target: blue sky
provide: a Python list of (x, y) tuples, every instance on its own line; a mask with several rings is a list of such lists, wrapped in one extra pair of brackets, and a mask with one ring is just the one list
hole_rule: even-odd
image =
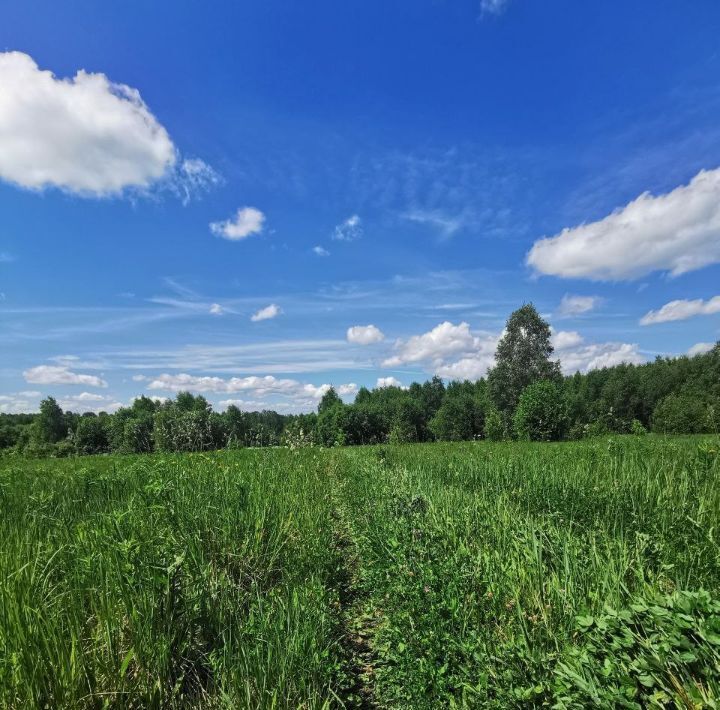
[(0, 411), (32, 411), (47, 393), (74, 411), (114, 409), (142, 393), (164, 398), (183, 388), (203, 393), (218, 409), (233, 401), (248, 409), (271, 407), (286, 412), (312, 409), (329, 383), (351, 398), (358, 387), (443, 377), (480, 377), (486, 370), (509, 312), (531, 300), (553, 325), (558, 353), (566, 372), (703, 350), (720, 336), (720, 5), (709, 0), (616, 2), (432, 0), (358, 2), (73, 3), (71, 7), (29, 0), (0, 8)]

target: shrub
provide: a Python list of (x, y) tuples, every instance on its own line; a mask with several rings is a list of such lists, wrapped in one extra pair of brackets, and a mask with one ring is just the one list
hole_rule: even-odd
[(567, 426), (567, 408), (561, 389), (552, 381), (540, 381), (530, 385), (523, 390), (517, 408), (513, 417), (513, 424), (516, 436), (520, 439), (539, 441), (552, 441), (561, 439)]
[(497, 409), (492, 408), (486, 414), (484, 431), (486, 439), (490, 441), (501, 441), (505, 438), (505, 429), (503, 419), (500, 413)]
[(631, 434), (638, 436), (641, 435), (645, 435), (648, 433), (646, 428), (638, 419), (633, 419), (630, 426)]
[(677, 394), (673, 393), (664, 398), (657, 406), (652, 416), (652, 426), (654, 431), (666, 434), (692, 434), (701, 433), (710, 429), (711, 425), (708, 415), (709, 409), (699, 396), (688, 394)]
[(720, 602), (703, 590), (697, 592), (681, 591), (667, 597), (648, 600), (641, 598), (620, 611), (609, 609), (600, 617), (578, 616), (577, 646), (571, 648), (555, 670), (554, 693), (557, 708), (596, 707), (715, 707), (719, 689), (717, 670), (720, 665)]

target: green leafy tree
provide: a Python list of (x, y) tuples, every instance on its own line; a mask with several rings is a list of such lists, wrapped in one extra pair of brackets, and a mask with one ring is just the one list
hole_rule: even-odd
[(330, 387), (323, 395), (318, 406), (318, 415), (337, 406), (343, 406), (343, 403), (340, 397), (337, 393), (334, 387)]
[(543, 380), (561, 381), (559, 363), (550, 359), (553, 353), (550, 325), (542, 319), (532, 304), (527, 304), (512, 313), (507, 322), (505, 333), (500, 340), (497, 347), (494, 366), (488, 374), (488, 388), (490, 399), (507, 422), (512, 416), (523, 390), (532, 383)]
[(93, 454), (104, 453), (109, 450), (109, 442), (107, 417), (87, 416), (80, 417), (80, 419), (75, 430), (74, 443), (78, 454)]
[(485, 438), (490, 441), (501, 441), (507, 438), (503, 418), (499, 411), (492, 406), (486, 413), (484, 427)]
[(564, 399), (562, 390), (556, 383), (549, 381), (538, 381), (527, 386), (523, 391), (513, 418), (514, 431), (518, 439), (537, 441), (556, 441), (562, 438), (567, 426), (567, 405)]
[(665, 434), (694, 434), (712, 431), (712, 423), (710, 417), (711, 408), (702, 399), (701, 394), (677, 393), (672, 393), (662, 400), (653, 413), (652, 422), (653, 431)]
[(41, 401), (40, 405), (39, 412), (33, 424), (33, 438), (35, 442), (42, 444), (51, 444), (59, 441), (67, 436), (68, 431), (63, 411), (56, 401), (53, 397), (47, 397)]
[(474, 383), (468, 382), (452, 382), (447, 388), (443, 402), (434, 417), (430, 420), (429, 427), (436, 439), (448, 441), (470, 440), (484, 436), (485, 405), (484, 391), (478, 392)]

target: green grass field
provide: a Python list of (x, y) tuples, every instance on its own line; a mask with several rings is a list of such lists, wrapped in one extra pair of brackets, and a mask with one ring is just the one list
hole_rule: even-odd
[(720, 702), (720, 463), (717, 439), (623, 437), (563, 444), (441, 444), (338, 449), (254, 450), (188, 455), (113, 456), (37, 461), (7, 458), (0, 465), (0, 706), (12, 708), (190, 707), (405, 707), (717, 707)]

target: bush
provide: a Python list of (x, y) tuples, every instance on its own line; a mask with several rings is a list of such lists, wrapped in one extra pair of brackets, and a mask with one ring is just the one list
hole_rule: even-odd
[(504, 423), (500, 412), (496, 409), (492, 408), (486, 414), (484, 431), (486, 439), (490, 441), (501, 441), (506, 438)]
[(638, 419), (633, 419), (631, 423), (631, 427), (630, 428), (631, 434), (638, 436), (642, 435), (646, 435), (648, 433), (646, 428)]
[(695, 434), (711, 430), (712, 426), (709, 415), (711, 410), (702, 400), (700, 396), (688, 394), (670, 394), (657, 405), (652, 418), (652, 426), (654, 431), (665, 434)]
[(561, 439), (567, 427), (567, 406), (561, 390), (553, 381), (540, 381), (527, 386), (522, 392), (517, 408), (513, 417), (513, 425), (516, 436), (520, 439), (536, 441), (553, 441)]
[(717, 672), (720, 665), (720, 602), (705, 591), (692, 592), (683, 591), (664, 598), (646, 600), (641, 598), (620, 611), (609, 609), (600, 617), (578, 616), (577, 646), (571, 648), (555, 670), (554, 693), (557, 708), (593, 707), (698, 707), (715, 707), (720, 689)]

